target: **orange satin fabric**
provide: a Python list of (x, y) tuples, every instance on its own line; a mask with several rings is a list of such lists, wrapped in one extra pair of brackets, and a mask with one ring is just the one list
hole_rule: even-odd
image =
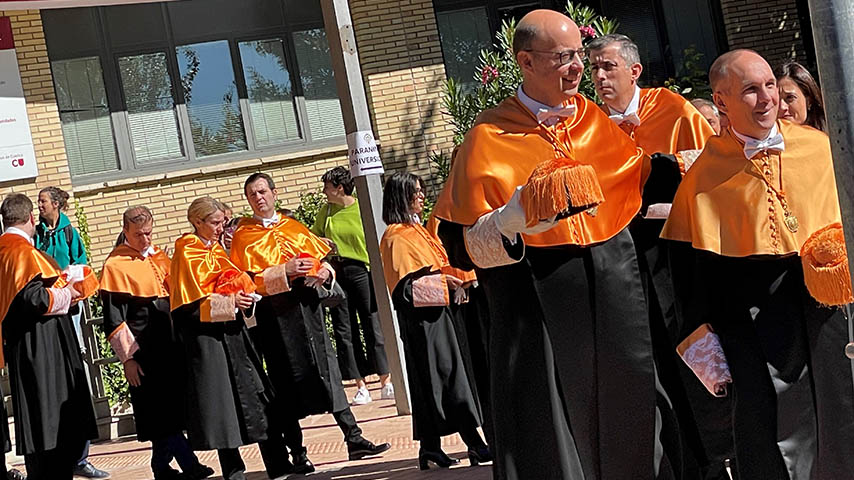
[[(476, 273), (472, 270), (467, 271), (449, 266), (442, 269), (443, 273), (453, 276), (461, 280), (465, 283), (476, 281), (477, 279)], [(438, 235), (438, 230), (440, 221), (432, 212), (425, 227), (428, 232), (432, 235), (437, 242), (441, 245), (441, 241)]]
[(105, 262), (101, 275), (101, 289), (109, 292), (129, 294), (136, 297), (151, 298), (149, 297), (161, 298), (169, 296), (168, 284), (167, 280), (169, 275), (171, 259), (160, 249), (155, 248), (155, 253), (144, 258), (140, 253), (126, 244), (122, 244), (115, 248), (110, 254)]
[[(782, 183), (789, 209), (797, 218), (800, 225), (797, 233), (791, 233), (783, 222), (783, 209), (775, 195), (766, 193), (767, 188), (757, 167), (745, 158), (742, 144), (730, 129), (709, 140), (703, 152), (685, 176), (676, 194), (670, 215), (661, 234), (661, 238), (692, 243), (694, 248), (732, 257), (743, 257), (753, 255), (780, 255), (797, 253), (810, 235), (825, 226), (841, 220), (828, 135), (814, 129), (779, 120), (776, 125), (784, 138), (785, 150), (781, 155), (771, 153), (769, 157), (772, 173), (771, 180), (776, 189), (780, 188), (780, 165), (782, 165)], [(776, 224), (778, 244), (775, 249), (770, 226)], [(769, 197), (773, 202), (776, 211), (773, 217), (769, 211)], [(762, 158), (760, 153), (754, 159), (758, 164)]]
[[(220, 293), (217, 289), (223, 275), (229, 275), (229, 271), (243, 272), (230, 261), (226, 252), (218, 242), (214, 242), (208, 247), (202, 239), (194, 234), (185, 234), (176, 241), (175, 252), (171, 261), (169, 282), (170, 286), (170, 306), (173, 311), (178, 308), (209, 296), (214, 293)], [(254, 284), (245, 277), (243, 292), (252, 294), (255, 290)]]
[[(523, 235), (526, 244), (540, 247), (571, 244), (588, 245), (608, 240), (625, 228), (640, 209), (644, 165), (648, 166), (647, 156), (594, 103), (578, 94), (570, 102), (578, 107), (574, 117), (557, 123), (554, 127), (538, 126), (534, 116), (515, 96), (504, 101), (498, 107), (483, 112), (456, 151), (451, 173), (434, 209), (435, 215), (441, 219), (464, 225), (473, 225), (479, 217), (504, 205), (510, 198), (516, 187), (525, 184), (538, 163), (565, 155), (567, 149), (578, 162), (593, 166), (605, 197), (595, 216), (583, 213), (561, 220), (555, 228), (537, 235)], [(546, 130), (550, 130), (562, 145), (556, 145)]]
[(300, 254), (306, 254), (318, 260), (325, 258), (331, 250), (329, 246), (298, 221), (282, 216), (281, 220), (269, 228), (265, 228), (261, 222), (253, 218), (243, 218), (233, 236), (231, 252), (231, 259), (241, 270), (257, 274), (271, 266), (283, 264)]
[[(5, 318), (14, 299), (23, 288), (39, 274), (44, 280), (57, 279), (53, 286), (58, 287), (64, 287), (65, 283), (61, 278), (61, 272), (55, 261), (38, 250), (25, 239), (18, 235), (9, 233), (0, 236), (0, 288), (0, 323)], [(2, 349), (0, 347), (0, 367), (5, 365)]]
[[(707, 140), (716, 134), (705, 118), (683, 97), (665, 88), (641, 88), (637, 115), (641, 121), (640, 125), (628, 128), (627, 132), (647, 154), (661, 153), (672, 154), (684, 150), (703, 149)], [(609, 111), (607, 106), (601, 105), (606, 115)]]
[(433, 272), (448, 273), (449, 263), (447, 255), (440, 242), (420, 224), (409, 223), (407, 224), (393, 224), (388, 226), (381, 240), (380, 245), (386, 283), (390, 292), (393, 292), (399, 282), (407, 275), (427, 267)]

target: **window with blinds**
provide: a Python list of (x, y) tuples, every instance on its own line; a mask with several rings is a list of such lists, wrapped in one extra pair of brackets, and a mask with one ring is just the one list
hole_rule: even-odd
[(196, 155), (201, 157), (247, 149), (228, 42), (224, 40), (182, 46), (177, 48), (178, 62), (184, 99), (186, 103)]
[(259, 154), (295, 152), (332, 144), (344, 145), (344, 127), (318, 0), (185, 0), (181, 2), (43, 10), (42, 14), (73, 181), (98, 181), (176, 169), (256, 158)]
[(322, 28), (294, 32), (293, 36), (300, 77), (305, 98), (308, 126), (313, 139), (323, 139), (342, 136), (345, 134), (343, 119), (334, 78), (329, 47), (325, 32)]
[(118, 169), (117, 157), (102, 71), (98, 57), (86, 57), (77, 59), (55, 61), (51, 63), (63, 135), (65, 141), (67, 157), (72, 172), (86, 174), (114, 171)]
[(184, 154), (172, 94), (172, 84), (168, 72), (165, 52), (119, 57), (118, 64), (127, 113), (131, 142), (136, 165), (144, 165), (167, 159), (184, 157)]
[(259, 146), (268, 146), (300, 138), (296, 107), (284, 45), (281, 39), (240, 42), (239, 46), (250, 109), (250, 116), (256, 142)]

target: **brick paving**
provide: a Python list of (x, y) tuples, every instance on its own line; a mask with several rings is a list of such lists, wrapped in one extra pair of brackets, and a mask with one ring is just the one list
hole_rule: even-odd
[[(486, 480), (492, 477), (492, 466), (470, 467), (465, 454), (466, 448), (457, 434), (442, 438), (443, 449), (450, 455), (462, 459), (460, 465), (447, 470), (440, 470), (433, 466), (429, 472), (419, 472), (417, 464), (418, 442), (412, 440), (411, 417), (407, 416), (397, 417), (393, 400), (380, 400), (379, 383), (373, 382), (368, 384), (374, 401), (368, 405), (351, 407), (366, 437), (375, 443), (390, 442), (393, 448), (379, 457), (350, 462), (347, 458), (346, 448), (340, 431), (331, 415), (323, 415), (306, 418), (301, 422), (309, 457), (317, 468), (317, 472), (304, 477), (314, 480), (398, 480), (415, 479), (426, 480), (439, 478), (451, 480)], [(150, 443), (137, 441), (133, 435), (115, 440), (93, 444), (90, 453), (90, 461), (98, 467), (110, 471), (114, 480), (143, 480), (152, 478), (149, 467), (150, 455)], [(267, 478), (257, 445), (240, 448), (247, 467), (247, 480), (263, 480)], [(219, 471), (219, 466), (215, 450), (196, 453), (202, 462)], [(352, 398), (356, 388), (346, 387), (348, 398)], [(299, 478), (301, 475), (292, 475), (287, 478)], [(15, 466), (23, 471), (23, 466)], [(215, 475), (212, 479), (222, 479)]]

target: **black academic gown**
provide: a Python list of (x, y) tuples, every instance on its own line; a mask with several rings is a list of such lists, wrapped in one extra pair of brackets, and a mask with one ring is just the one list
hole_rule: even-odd
[(463, 355), (470, 358), (474, 382), (476, 386), (477, 396), (481, 409), (482, 425), (487, 443), (491, 445), (494, 439), (494, 433), (490, 395), (490, 372), (488, 346), (490, 318), (487, 298), (483, 288), (479, 285), (468, 287), (469, 302), (461, 305), (461, 315), (467, 337), (468, 347), (463, 351)]
[(227, 449), (258, 442), (267, 438), (269, 407), (274, 399), (274, 392), (251, 342), (242, 316), (239, 312), (237, 320), (226, 322), (200, 322), (200, 300), (178, 308), (172, 312), (173, 321), (184, 347), (187, 370), (186, 404), (188, 409), (187, 426), (188, 439), (194, 450)]
[(342, 379), (334, 349), (326, 331), (322, 306), (316, 289), (304, 286), (304, 279), (294, 279), (290, 291), (265, 297), (256, 304), (257, 326), (251, 329), (253, 341), (264, 357), (270, 378), (277, 390), (290, 392), (278, 398), (277, 407), (290, 415), (303, 418), (309, 415), (343, 411), (349, 407), (344, 391), (341, 385)]
[[(491, 321), (489, 347), (496, 450), (495, 478), (501, 479), (645, 479), (674, 477), (670, 462), (656, 436), (662, 425), (656, 423), (656, 395), (667, 397), (656, 382), (646, 304), (632, 238), (626, 228), (609, 240), (589, 247), (565, 246), (546, 248), (527, 247), (522, 262), (495, 268), (477, 270), (478, 280), (487, 293)], [(442, 221), (439, 232), (453, 266), (464, 269), (476, 268), (466, 252), (462, 225)], [(515, 258), (521, 257), (521, 241), (508, 252)]]
[[(704, 402), (703, 409), (711, 410), (718, 406), (725, 416), (732, 407), (730, 431), (735, 445), (735, 471), (740, 479), (788, 480), (790, 476), (778, 445), (778, 411), (789, 408), (790, 397), (777, 395), (768, 367), (778, 372), (776, 378), (791, 384), (795, 384), (806, 366), (810, 379), (815, 416), (809, 420), (817, 425), (817, 446), (803, 445), (803, 449), (816, 448), (810, 478), (821, 480), (851, 478), (854, 467), (851, 447), (854, 443), (854, 385), (850, 361), (842, 353), (848, 338), (848, 323), (841, 309), (820, 307), (810, 296), (805, 286), (800, 258), (796, 255), (782, 256), (763, 255), (743, 258), (727, 257), (704, 251), (695, 250), (685, 243), (668, 241), (676, 291), (677, 309), (682, 329), (688, 332), (708, 321), (719, 336), (733, 377), (731, 395), (715, 402)], [(705, 411), (706, 415), (713, 419), (714, 411)]]
[(462, 431), (472, 431), (481, 424), (481, 416), (471, 363), (466, 353), (469, 348), (462, 308), (456, 304), (440, 307), (417, 307), (413, 306), (412, 281), (430, 272), (425, 270), (408, 275), (398, 283), (392, 295), (394, 306), (398, 314), (401, 336), (404, 346), (407, 373), (411, 394), (413, 422), (413, 435), (416, 440), (432, 439)]
[(123, 323), (129, 328), (140, 348), (132, 357), (138, 362), (143, 372), (140, 387), (130, 387), (138, 440), (143, 441), (160, 439), (183, 432), (186, 425), (185, 392), (186, 386), (186, 370), (183, 351), (173, 332), (168, 298), (148, 298), (136, 297), (126, 293), (117, 293), (101, 290), (101, 296), (103, 305), (104, 327), (108, 335)]
[(51, 300), (46, 288), (50, 287), (39, 274), (16, 295), (2, 323), (2, 332), (5, 343), (5, 357), (9, 366), (15, 423), (16, 450), (19, 455), (27, 455), (77, 445), (82, 449), (84, 441), (98, 437), (95, 414), (77, 339), (70, 315), (43, 315), (49, 308)]

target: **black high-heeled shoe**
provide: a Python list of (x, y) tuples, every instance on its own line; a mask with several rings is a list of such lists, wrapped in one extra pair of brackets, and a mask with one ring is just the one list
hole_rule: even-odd
[(434, 451), (430, 451), (421, 449), (419, 452), (419, 466), (420, 470), (429, 470), (429, 462), (432, 462), (441, 468), (447, 468), (460, 462), (458, 459), (447, 456), (442, 450)]
[(468, 457), (470, 461), (470, 466), (476, 466), (482, 463), (493, 462), (493, 457), (488, 446), (484, 446), (468, 450)]

